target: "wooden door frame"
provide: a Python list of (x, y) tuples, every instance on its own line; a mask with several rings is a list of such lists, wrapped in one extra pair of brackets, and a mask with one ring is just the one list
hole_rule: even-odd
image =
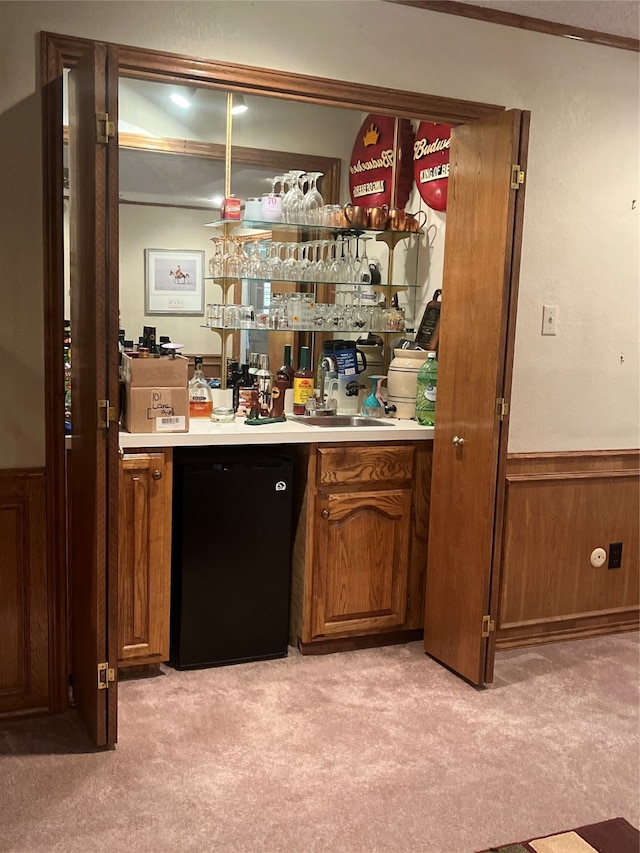
[[(47, 481), (47, 539), (48, 543), (50, 711), (66, 710), (69, 668), (68, 609), (66, 558), (65, 468), (64, 457), (64, 380), (61, 353), (64, 313), (63, 240), (63, 132), (62, 121), (63, 71), (76, 63), (88, 45), (98, 41), (45, 32), (40, 33), (40, 70), (43, 146), (43, 215), (44, 249), (43, 265), (45, 369), (45, 442)], [(387, 114), (454, 125), (469, 122), (504, 110), (503, 106), (443, 97), (230, 63), (226, 63), (122, 45), (113, 45), (118, 48), (120, 76), (187, 84), (194, 83), (201, 87), (255, 95), (271, 96), (314, 104)]]

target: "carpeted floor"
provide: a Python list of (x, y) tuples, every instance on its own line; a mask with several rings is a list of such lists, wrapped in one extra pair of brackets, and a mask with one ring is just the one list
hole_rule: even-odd
[(303, 657), (294, 651), (284, 660), (126, 680), (120, 684), (120, 735), (116, 752), (92, 752), (74, 715), (0, 725), (0, 851), (14, 853), (121, 851), (248, 853), (469, 853), (514, 839), (541, 836), (620, 815), (639, 826), (639, 651), (637, 634), (618, 635), (498, 653), (494, 686), (477, 692), (424, 655), (420, 643), (318, 657)]

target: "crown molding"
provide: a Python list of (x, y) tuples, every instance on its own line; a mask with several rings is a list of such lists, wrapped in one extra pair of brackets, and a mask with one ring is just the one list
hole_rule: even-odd
[(582, 28), (467, 3), (450, 0), (381, 0), (385, 2), (409, 6), (421, 9), (471, 18), (486, 22), (519, 28), (610, 47), (638, 52), (640, 51), (640, 40)]

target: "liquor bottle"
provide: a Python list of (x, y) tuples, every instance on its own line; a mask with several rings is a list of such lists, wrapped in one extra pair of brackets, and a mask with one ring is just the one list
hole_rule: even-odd
[(189, 403), (189, 411), (190, 417), (210, 417), (212, 412), (212, 397), (211, 390), (203, 372), (201, 357), (195, 357), (195, 369), (194, 374), (188, 385)]
[(433, 426), (435, 421), (438, 367), (435, 352), (430, 351), (425, 362), (420, 367), (418, 372), (417, 383), (415, 415), (418, 424)]
[(293, 381), (293, 411), (294, 415), (301, 415), (305, 414), (307, 400), (313, 395), (314, 385), (314, 379), (312, 370), (310, 369), (309, 352), (309, 347), (301, 346), (300, 364), (299, 369), (295, 371)]
[(292, 347), (288, 344), (284, 346), (283, 365), (279, 367), (276, 374), (276, 378), (284, 381), (288, 381), (288, 387), (292, 386), (295, 371), (291, 363), (291, 355)]
[(284, 350), (283, 365), (277, 370), (275, 379), (272, 386), (271, 395), (271, 408), (269, 414), (270, 417), (275, 418), (282, 417), (284, 413), (285, 395), (286, 391), (292, 387), (294, 374), (295, 372), (291, 362), (291, 345), (285, 345)]

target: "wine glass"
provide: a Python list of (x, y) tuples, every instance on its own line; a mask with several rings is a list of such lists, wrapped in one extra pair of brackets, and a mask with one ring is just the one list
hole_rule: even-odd
[(283, 208), (283, 218), (285, 222), (297, 224), (299, 220), (295, 218), (300, 215), (302, 202), (304, 197), (300, 184), (300, 179), (307, 173), (299, 170), (293, 170), (288, 173), (290, 180), (290, 188), (285, 194), (282, 200)]
[[(366, 251), (366, 243), (372, 238), (363, 236), (356, 238), (356, 257), (354, 263), (354, 275), (353, 279), (356, 284), (361, 285), (367, 285), (371, 283), (371, 276), (370, 263)], [(359, 245), (361, 239), (363, 244), (361, 258), (359, 255)]]
[(315, 172), (310, 172), (306, 174), (309, 185), (303, 201), (303, 221), (308, 225), (320, 224), (320, 220), (321, 210), (324, 204), (323, 198), (317, 188), (317, 181), (325, 173)]

